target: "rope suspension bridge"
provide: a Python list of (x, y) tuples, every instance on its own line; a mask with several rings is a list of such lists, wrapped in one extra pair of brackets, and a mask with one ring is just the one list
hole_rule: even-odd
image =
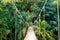
[(30, 22), (30, 26), (29, 27), (25, 38), (23, 39), (26, 40), (38, 40), (34, 32), (32, 22)]
[[(34, 29), (33, 28), (32, 22), (30, 23), (31, 26), (29, 26), (28, 30), (25, 38), (24, 38), (24, 40), (38, 40), (34, 32)], [(41, 17), (41, 14), (44, 9), (45, 9), (45, 6), (47, 4), (47, 0), (45, 2), (37, 18), (37, 20)], [(45, 19), (45, 18), (44, 18)], [(44, 37), (45, 38), (45, 37)], [(45, 39), (44, 40), (45, 40)]]
[[(29, 25), (26, 36), (25, 35), (24, 40), (38, 40), (37, 36), (35, 34), (33, 27), (33, 23), (31, 22), (30, 21)], [(45, 12), (45, 5), (46, 5), (48, 0), (45, 0), (45, 2), (41, 10), (38, 15), (38, 16), (36, 20), (40, 19), (42, 11), (44, 10)], [(20, 12), (16, 6), (14, 1), (13, 3), (12, 1), (12, 3), (14, 6), (17, 13), (21, 15), (19, 16), (24, 22), (25, 20), (20, 13)], [(59, 7), (58, 0), (57, 1), (57, 9), (58, 21), (58, 32), (59, 30)], [(44, 40), (45, 40), (45, 36), (44, 35)], [(44, 31), (45, 33), (45, 28)], [(59, 32), (58, 35), (60, 34)], [(15, 37), (16, 39), (16, 34)], [(60, 36), (58, 37), (60, 38)], [(15, 14), (14, 15), (15, 17)], [(45, 18), (44, 19), (45, 21)], [(59, 39), (59, 40), (60, 40), (60, 39)]]

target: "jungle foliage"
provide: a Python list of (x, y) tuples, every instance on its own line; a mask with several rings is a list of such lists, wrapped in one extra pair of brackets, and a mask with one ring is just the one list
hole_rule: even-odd
[[(47, 0), (47, 2), (43, 10), (42, 9), (42, 13), (41, 10), (46, 0), (15, 0), (17, 1), (11, 0), (4, 0), (6, 1), (0, 0), (0, 40), (10, 40), (8, 39), (13, 40), (23, 40), (26, 34), (27, 30), (27, 29), (29, 26), (29, 22), (32, 21), (36, 27), (34, 27), (34, 30), (36, 35), (38, 39), (39, 40), (57, 40), (58, 38), (58, 21), (57, 8), (57, 4), (56, 0)], [(59, 11), (60, 9), (60, 0), (59, 2)], [(41, 11), (41, 15), (39, 18), (38, 16), (40, 13)]]

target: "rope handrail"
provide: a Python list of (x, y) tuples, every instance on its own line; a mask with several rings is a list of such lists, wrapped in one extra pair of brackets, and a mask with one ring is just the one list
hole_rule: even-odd
[(47, 0), (46, 0), (38, 16), (37, 19), (40, 18), (41, 14), (41, 13), (45, 7), (46, 3), (47, 5)]

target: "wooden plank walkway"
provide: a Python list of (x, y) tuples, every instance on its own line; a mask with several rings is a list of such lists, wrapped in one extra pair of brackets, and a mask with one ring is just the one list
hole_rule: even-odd
[(33, 27), (29, 27), (25, 38), (23, 39), (26, 40), (38, 40), (34, 32)]

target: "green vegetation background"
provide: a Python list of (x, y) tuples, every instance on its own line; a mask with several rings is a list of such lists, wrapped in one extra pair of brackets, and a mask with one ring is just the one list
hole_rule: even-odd
[[(36, 27), (34, 27), (34, 30), (36, 35), (38, 39), (39, 40), (58, 40), (58, 21), (57, 18), (58, 20), (57, 9), (57, 4), (56, 0), (47, 0), (47, 5), (46, 3), (45, 7), (41, 13), (41, 16), (37, 19), (38, 16), (46, 0), (15, 0), (17, 1), (9, 0), (4, 0), (6, 1), (0, 0), (0, 40), (24, 40), (24, 38), (26, 34), (27, 29), (29, 26), (29, 22), (32, 21)], [(60, 9), (60, 0), (59, 2), (59, 11)]]

